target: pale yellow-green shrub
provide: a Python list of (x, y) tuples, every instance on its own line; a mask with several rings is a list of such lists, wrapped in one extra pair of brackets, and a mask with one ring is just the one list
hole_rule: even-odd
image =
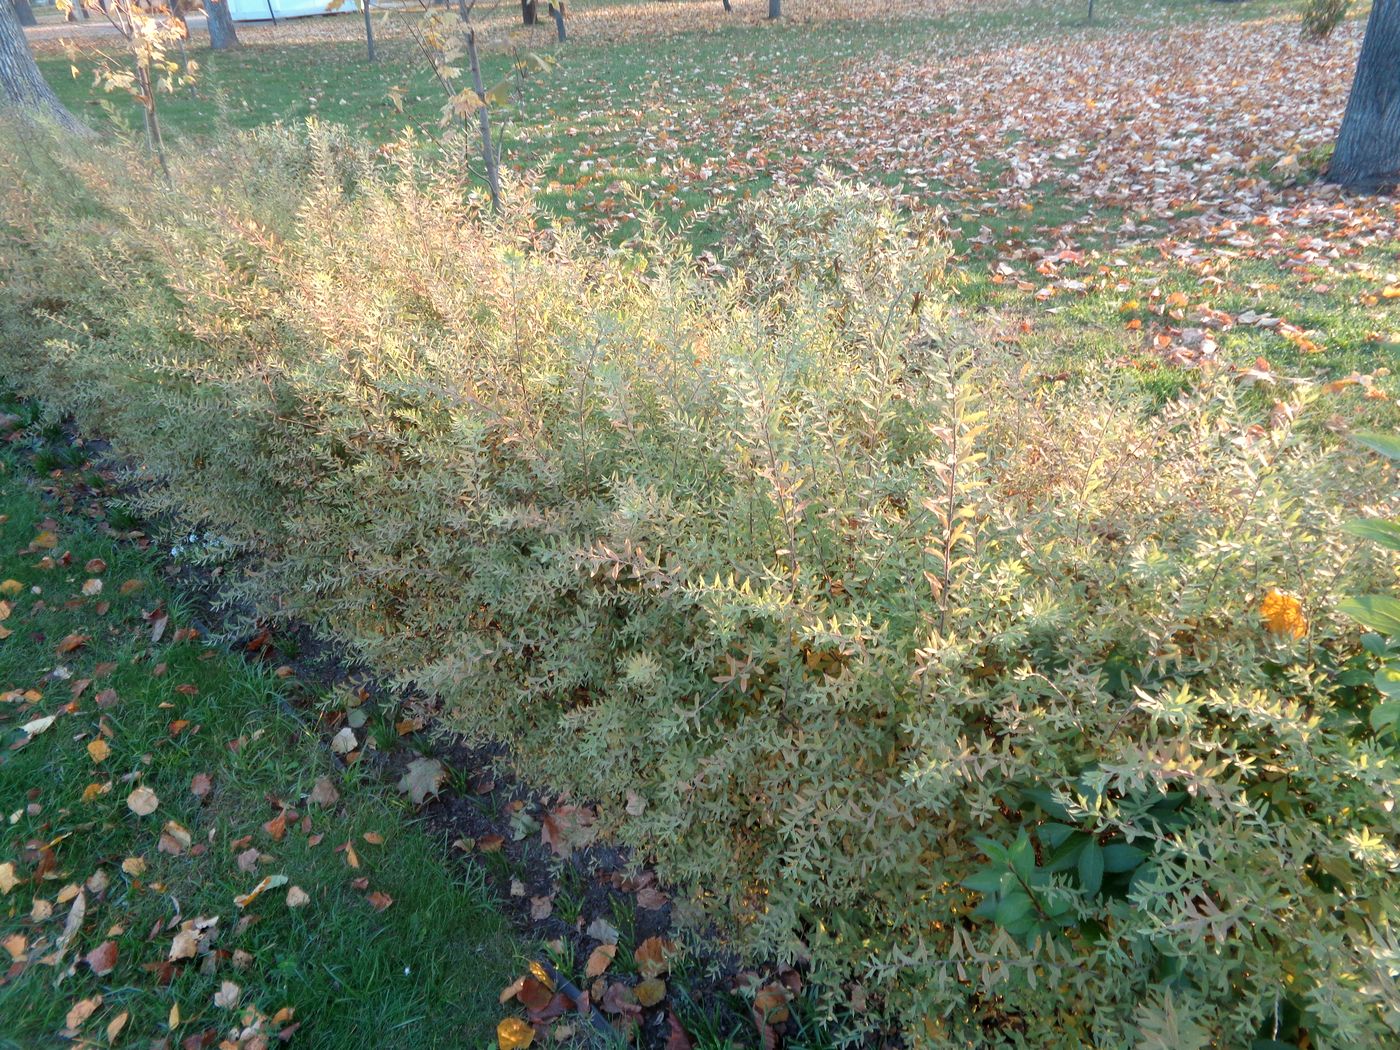
[(8, 382), (111, 439), (145, 480), (148, 504), (257, 557), (231, 594), (345, 640), (395, 680), (439, 695), (455, 728), (509, 741), (514, 761), (538, 784), (599, 804), (605, 829), (655, 863), (746, 955), (805, 962), (838, 1029), (852, 1035), (898, 1020), (910, 1046), (1233, 1047), (1303, 1028), (1317, 1047), (1383, 1046), (1400, 1039), (1395, 919), (1400, 846), (1394, 751), (1370, 732), (1351, 625), (1332, 611), (1339, 595), (1394, 586), (1393, 566), (1336, 528), (1362, 505), (1390, 500), (1365, 453), (1320, 442), (1305, 388), (1271, 412), (1222, 377), (1159, 409), (1103, 384), (1044, 384), (946, 315), (943, 247), (931, 229), (911, 229), (878, 194), (832, 186), (757, 205), (733, 239), (734, 281), (716, 284), (662, 238), (622, 252), (537, 227), (524, 199), (493, 224), (447, 162), (405, 150), (378, 157), (332, 128), (254, 132), (174, 160), (175, 192), (130, 179), (128, 158), (98, 149), (77, 157), (31, 137), (0, 148), (3, 246), (0, 369)]

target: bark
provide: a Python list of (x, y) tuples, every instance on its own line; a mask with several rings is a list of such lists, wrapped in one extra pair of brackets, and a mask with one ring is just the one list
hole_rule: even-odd
[(229, 9), (227, 0), (204, 0), (204, 5), (212, 50), (227, 50), (239, 48), (240, 44)]
[(370, 0), (360, 0), (363, 15), (367, 48), (367, 61), (373, 63), (377, 61), (377, 57), (373, 31), (370, 7)]
[(484, 162), (493, 212), (500, 213), (500, 189), (498, 159), (492, 144), (489, 112), (484, 92), (484, 86), (480, 68), (474, 29), (467, 28), (467, 47), (473, 86), (480, 102), (478, 111)]
[(15, 10), (19, 21), (22, 26), (31, 27), (37, 25), (37, 20), (30, 5), (29, 0), (14, 0)]
[(87, 137), (92, 135), (91, 131), (66, 109), (43, 79), (34, 60), (11, 0), (0, 0), (0, 107), (7, 111), (12, 110), (27, 118), (51, 121), (67, 131)]
[(521, 0), (523, 25), (532, 26), (537, 23), (537, 7), (536, 0)]
[(1351, 91), (1328, 174), (1328, 180), (1364, 192), (1400, 187), (1400, 0), (1374, 0), (1371, 10)]
[(768, 19), (780, 19), (782, 15), (781, 0), (769, 0), (768, 7)]
[(731, 0), (722, 0), (723, 4), (724, 11), (727, 13), (732, 12)]
[(548, 5), (548, 9), (555, 22), (558, 42), (562, 43), (567, 41), (567, 33), (565, 21), (564, 0), (558, 0), (557, 4), (551, 1)]

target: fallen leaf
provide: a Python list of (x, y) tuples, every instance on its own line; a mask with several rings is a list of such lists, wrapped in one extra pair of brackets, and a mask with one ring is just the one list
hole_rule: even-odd
[(20, 727), (21, 731), (31, 738), (36, 736), (44, 732), (52, 726), (56, 717), (51, 715), (32, 720)]
[(130, 810), (140, 816), (151, 815), (159, 806), (159, 800), (155, 792), (144, 786), (139, 786), (131, 792), (126, 801)]
[(56, 652), (60, 655), (65, 655), (83, 647), (90, 640), (89, 636), (73, 633), (64, 637), (60, 642), (56, 648)]
[(285, 836), (287, 825), (287, 812), (285, 808), (280, 810), (277, 816), (262, 825), (262, 829), (276, 842), (281, 842)]
[(125, 1026), (129, 1018), (129, 1011), (123, 1010), (112, 1019), (107, 1025), (106, 1034), (107, 1040), (109, 1044), (113, 1044)]
[(197, 798), (202, 799), (208, 796), (212, 788), (212, 777), (207, 773), (197, 773), (192, 777), (190, 791)]
[(67, 1013), (65, 1020), (66, 1029), (75, 1033), (92, 1015), (101, 1005), (104, 997), (100, 994), (95, 996), (83, 999), (74, 1004)]
[(441, 784), (447, 779), (447, 772), (439, 760), (431, 758), (419, 758), (409, 763), (407, 771), (398, 783), (398, 790), (408, 794), (415, 805), (422, 805), (426, 798), (438, 795)]
[(374, 891), (367, 895), (367, 900), (376, 911), (382, 912), (388, 909), (393, 903), (393, 899), (387, 894), (380, 891)]
[(619, 938), (619, 934), (616, 928), (605, 919), (597, 916), (588, 926), (586, 932), (589, 937), (608, 944), (616, 944)]
[(499, 1050), (523, 1050), (533, 1044), (535, 1033), (533, 1027), (518, 1018), (511, 1017), (502, 1020), (498, 1025), (497, 1034)]
[(7, 895), (23, 881), (17, 877), (14, 862), (6, 862), (0, 863), (0, 895)]
[(232, 1009), (236, 1007), (241, 998), (242, 990), (238, 984), (230, 981), (222, 981), (219, 990), (213, 995), (213, 1004), (217, 1007), (225, 1009)]
[(674, 945), (669, 941), (654, 936), (646, 939), (635, 949), (634, 956), (639, 972), (645, 977), (656, 977), (669, 971), (669, 958), (674, 952)]
[(638, 983), (634, 990), (638, 1002), (644, 1007), (653, 1007), (664, 999), (666, 992), (666, 987), (663, 981), (655, 977), (650, 977)]
[(590, 955), (585, 966), (585, 977), (591, 979), (599, 976), (607, 970), (616, 955), (617, 948), (615, 944), (602, 944), (595, 948)]
[(337, 790), (328, 776), (321, 776), (315, 783), (308, 797), (310, 803), (321, 806), (330, 806), (339, 800), (340, 796)]
[(304, 906), (310, 902), (310, 896), (298, 886), (293, 885), (289, 887), (286, 898), (286, 903), (289, 908), (298, 908)]
[(86, 749), (93, 763), (102, 763), (110, 755), (110, 748), (106, 741), (102, 738), (98, 737), (89, 742)]
[(330, 745), (333, 752), (337, 754), (344, 755), (356, 749), (358, 741), (353, 730), (347, 726), (341, 729), (332, 739)]
[(240, 909), (244, 908), (264, 892), (288, 884), (288, 876), (279, 874), (266, 876), (249, 892), (235, 897), (234, 902)]
[(84, 956), (84, 960), (95, 975), (103, 976), (109, 973), (114, 969), (118, 956), (118, 948), (115, 941), (107, 940)]
[(82, 584), (81, 591), (84, 596), (95, 596), (101, 593), (103, 588), (103, 581), (96, 578), (90, 578)]

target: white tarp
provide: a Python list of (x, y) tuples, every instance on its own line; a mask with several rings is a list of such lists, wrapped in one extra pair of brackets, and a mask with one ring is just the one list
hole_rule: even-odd
[(224, 0), (228, 3), (231, 16), (235, 22), (268, 21), (338, 12), (342, 13), (358, 11), (356, 0), (346, 0), (338, 5), (332, 0)]

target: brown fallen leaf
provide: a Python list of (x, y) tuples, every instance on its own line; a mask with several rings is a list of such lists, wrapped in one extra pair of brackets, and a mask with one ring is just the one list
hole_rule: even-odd
[(595, 948), (588, 958), (585, 968), (585, 977), (591, 979), (599, 976), (607, 970), (615, 957), (617, 950), (616, 944), (603, 944)]
[(192, 776), (190, 791), (197, 799), (203, 799), (208, 796), (212, 789), (212, 777), (207, 773), (200, 772)]
[(380, 891), (373, 891), (367, 895), (367, 900), (376, 911), (382, 912), (388, 909), (393, 903), (393, 899), (387, 894)]
[(90, 641), (90, 636), (73, 633), (64, 637), (60, 642), (56, 648), (58, 655), (65, 655), (83, 647)]
[(338, 801), (341, 796), (328, 776), (321, 776), (315, 783), (308, 797), (308, 801), (319, 806), (329, 806)]
[(634, 957), (640, 974), (648, 978), (659, 976), (669, 971), (669, 958), (676, 949), (672, 942), (654, 936), (646, 939), (634, 950)]
[(281, 842), (285, 836), (288, 818), (286, 809), (281, 809), (276, 817), (264, 823), (261, 828), (276, 842)]
[(118, 957), (118, 946), (112, 939), (104, 942), (84, 956), (84, 960), (95, 975), (103, 976), (111, 972), (115, 967)]
[(307, 905), (310, 901), (310, 896), (298, 886), (292, 885), (288, 890), (286, 899), (286, 903), (289, 908), (298, 908)]
[(242, 988), (237, 984), (230, 981), (222, 981), (219, 990), (213, 995), (213, 1004), (217, 1007), (224, 1009), (234, 1009), (238, 1004), (242, 995)]

